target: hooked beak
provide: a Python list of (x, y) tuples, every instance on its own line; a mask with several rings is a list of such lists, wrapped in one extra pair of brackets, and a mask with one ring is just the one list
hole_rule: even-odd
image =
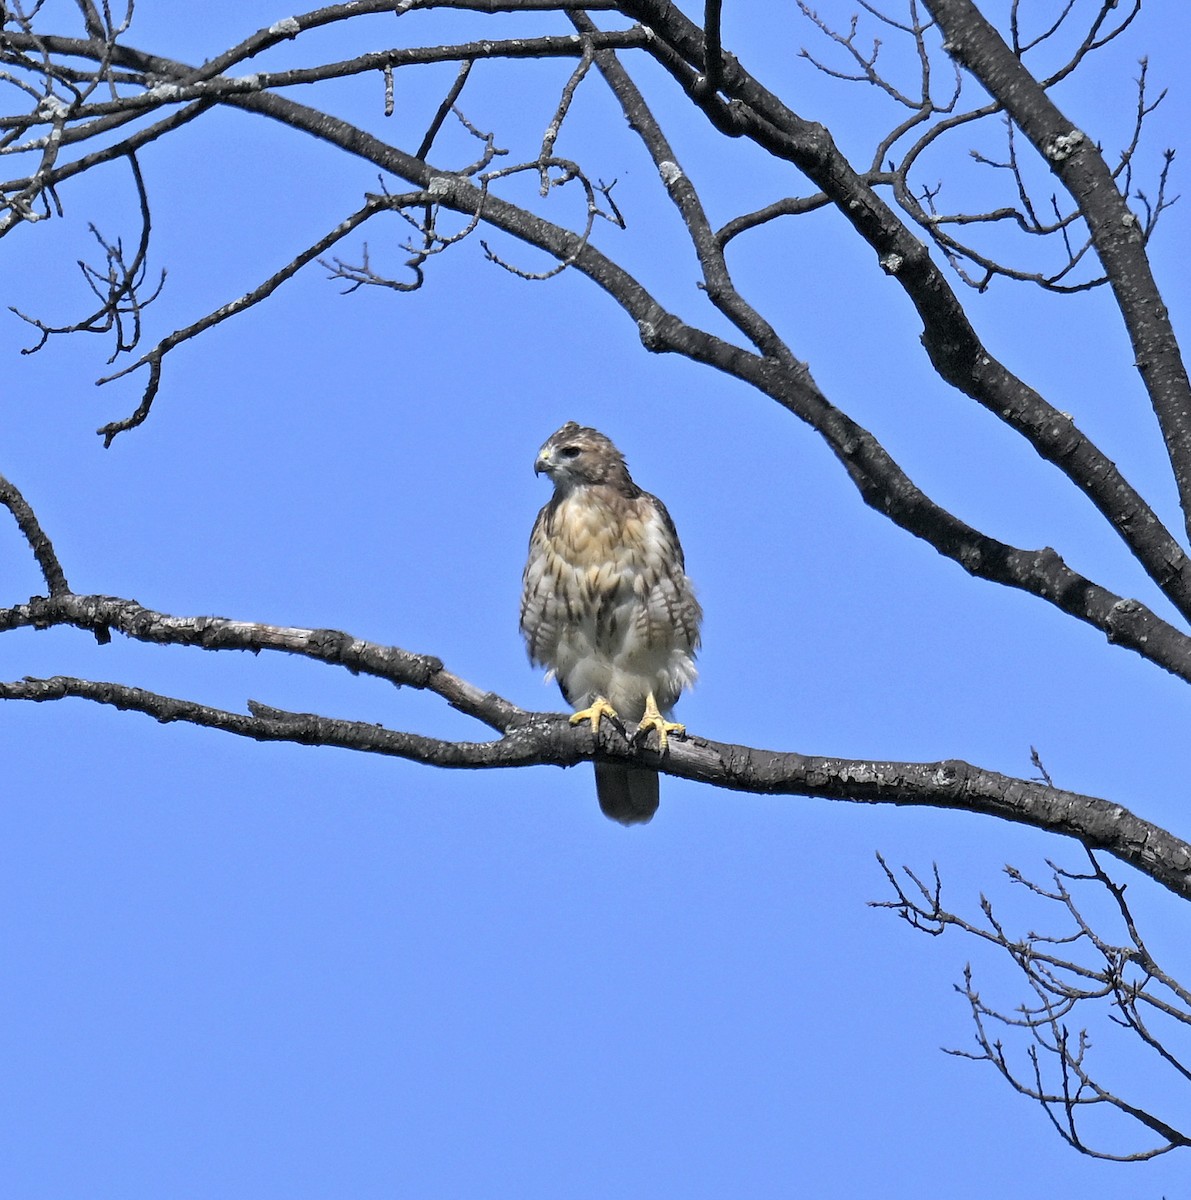
[(548, 472), (549, 466), (549, 453), (544, 450), (539, 453), (534, 465), (534, 471), (535, 475)]

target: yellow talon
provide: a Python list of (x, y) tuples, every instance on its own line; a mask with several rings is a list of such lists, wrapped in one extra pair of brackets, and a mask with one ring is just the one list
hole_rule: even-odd
[(670, 733), (685, 733), (685, 726), (680, 723), (670, 722), (665, 719), (658, 708), (654, 697), (651, 692), (647, 697), (646, 708), (638, 727), (637, 736), (644, 737), (652, 729), (658, 732), (660, 753), (665, 753), (668, 747), (668, 737)]
[(570, 724), (574, 725), (586, 720), (590, 721), (592, 734), (597, 734), (601, 718), (605, 716), (616, 719), (618, 715), (609, 702), (604, 697), (596, 697), (588, 708), (576, 712), (570, 716)]

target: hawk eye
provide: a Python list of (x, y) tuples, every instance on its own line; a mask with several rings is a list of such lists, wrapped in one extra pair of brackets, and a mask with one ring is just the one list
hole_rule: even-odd
[(580, 448), (577, 446), (571, 445), (560, 448), (560, 453), (564, 458), (571, 459), (576, 458), (580, 453)]

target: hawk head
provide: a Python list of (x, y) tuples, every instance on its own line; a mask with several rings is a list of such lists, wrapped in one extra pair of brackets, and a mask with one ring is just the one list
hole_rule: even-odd
[(535, 462), (535, 474), (548, 474), (558, 491), (566, 492), (585, 485), (606, 484), (630, 490), (634, 487), (622, 454), (606, 436), (594, 429), (569, 420), (542, 445)]

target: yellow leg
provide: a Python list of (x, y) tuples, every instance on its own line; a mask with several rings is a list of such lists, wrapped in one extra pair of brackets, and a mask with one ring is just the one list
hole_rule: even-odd
[(646, 736), (651, 729), (657, 730), (659, 739), (659, 748), (662, 753), (666, 752), (668, 745), (668, 737), (670, 733), (680, 733), (685, 732), (685, 726), (679, 723), (670, 722), (665, 719), (659, 710), (654, 695), (650, 693), (647, 699), (646, 708), (638, 728), (637, 736)]
[(617, 713), (604, 697), (596, 697), (588, 708), (575, 712), (570, 718), (570, 724), (578, 724), (586, 720), (590, 721), (593, 734), (598, 733), (601, 718), (605, 716), (616, 719)]

